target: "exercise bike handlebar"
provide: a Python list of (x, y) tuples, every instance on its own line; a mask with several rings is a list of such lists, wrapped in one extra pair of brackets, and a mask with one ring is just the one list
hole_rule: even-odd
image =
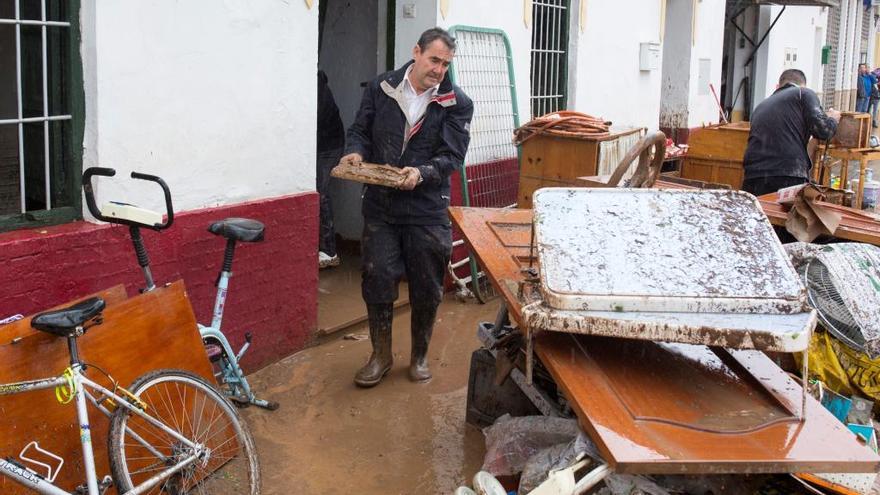
[(110, 223), (121, 224), (139, 227), (144, 227), (158, 231), (169, 228), (173, 224), (174, 214), (170, 190), (165, 181), (158, 176), (136, 172), (131, 172), (131, 178), (140, 180), (144, 180), (156, 183), (162, 188), (164, 196), (166, 213), (166, 218), (164, 222), (150, 225), (116, 217), (108, 217), (102, 214), (96, 203), (92, 181), (93, 176), (115, 177), (116, 173), (115, 169), (104, 167), (90, 167), (84, 171), (82, 180), (87, 206), (90, 212), (96, 219)]

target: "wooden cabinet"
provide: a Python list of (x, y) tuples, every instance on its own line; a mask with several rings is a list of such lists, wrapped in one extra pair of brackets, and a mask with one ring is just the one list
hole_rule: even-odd
[(695, 130), (690, 135), (688, 152), (682, 162), (680, 174), (682, 178), (727, 184), (736, 189), (741, 187), (743, 179), (743, 168), (742, 164), (749, 133), (749, 122), (739, 122), (738, 123), (710, 126)]
[(643, 129), (639, 128), (613, 129), (609, 136), (602, 138), (567, 138), (545, 135), (538, 135), (527, 140), (521, 145), (518, 208), (532, 208), (532, 193), (543, 187), (580, 187), (578, 177), (610, 174), (625, 154), (627, 150), (639, 140)]

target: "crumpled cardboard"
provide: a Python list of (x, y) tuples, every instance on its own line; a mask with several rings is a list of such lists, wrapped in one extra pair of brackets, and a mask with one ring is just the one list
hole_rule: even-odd
[(790, 206), (785, 226), (788, 231), (800, 242), (810, 242), (822, 235), (833, 235), (842, 221), (842, 215), (832, 210), (817, 205), (815, 201), (823, 201), (827, 199), (826, 192), (827, 188), (810, 184), (806, 184), (798, 189), (790, 188), (779, 192), (779, 203)]

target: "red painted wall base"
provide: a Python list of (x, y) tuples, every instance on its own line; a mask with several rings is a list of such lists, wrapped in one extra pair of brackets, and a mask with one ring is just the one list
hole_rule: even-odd
[[(184, 279), (198, 322), (210, 323), (215, 294), (214, 284), (222, 263), (225, 240), (206, 231), (211, 222), (230, 217), (254, 218), (266, 224), (265, 242), (257, 243), (238, 243), (222, 329), (236, 350), (243, 344), (246, 331), (253, 334), (253, 342), (242, 363), (246, 371), (253, 371), (304, 348), (317, 324), (317, 268), (318, 194), (311, 192), (235, 205), (185, 212), (175, 216), (174, 226), (161, 233), (144, 230), (143, 235), (150, 257), (153, 274), (157, 284)], [(144, 285), (126, 227), (92, 224), (80, 221), (60, 226), (0, 233), (0, 319), (17, 313), (28, 315), (120, 283), (132, 294)]]

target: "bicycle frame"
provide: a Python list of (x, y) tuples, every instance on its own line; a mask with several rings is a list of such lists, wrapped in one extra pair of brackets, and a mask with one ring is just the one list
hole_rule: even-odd
[(246, 342), (236, 355), (234, 354), (226, 336), (222, 331), (221, 327), (229, 283), (232, 273), (224, 270), (220, 274), (217, 283), (217, 289), (211, 325), (207, 326), (198, 323), (200, 335), (204, 342), (215, 341), (225, 350), (226, 362), (221, 365), (220, 373), (222, 377), (222, 382), (229, 386), (223, 390), (229, 398), (249, 403), (262, 407), (272, 409), (273, 405), (268, 401), (256, 398), (249, 385), (239, 364), (241, 358), (250, 346), (250, 339), (248, 335)]
[[(111, 415), (110, 411), (103, 407), (86, 388), (100, 393), (102, 397), (112, 399), (118, 407), (123, 407), (193, 449), (194, 453), (176, 464), (157, 474), (123, 495), (137, 495), (145, 492), (198, 460), (204, 447), (191, 441), (165, 425), (115, 393), (85, 377), (80, 363), (71, 366), (72, 374), (70, 378), (62, 376), (4, 384), (0, 384), (0, 396), (17, 394), (73, 385), (77, 415), (80, 427), (80, 435), (88, 495), (99, 495), (99, 491), (87, 407), (87, 399), (104, 414)], [(33, 491), (47, 495), (71, 495), (71, 493), (61, 489), (48, 480), (19, 464), (0, 458), (0, 474)], [(154, 450), (147, 442), (128, 430), (132, 437), (146, 448)]]

